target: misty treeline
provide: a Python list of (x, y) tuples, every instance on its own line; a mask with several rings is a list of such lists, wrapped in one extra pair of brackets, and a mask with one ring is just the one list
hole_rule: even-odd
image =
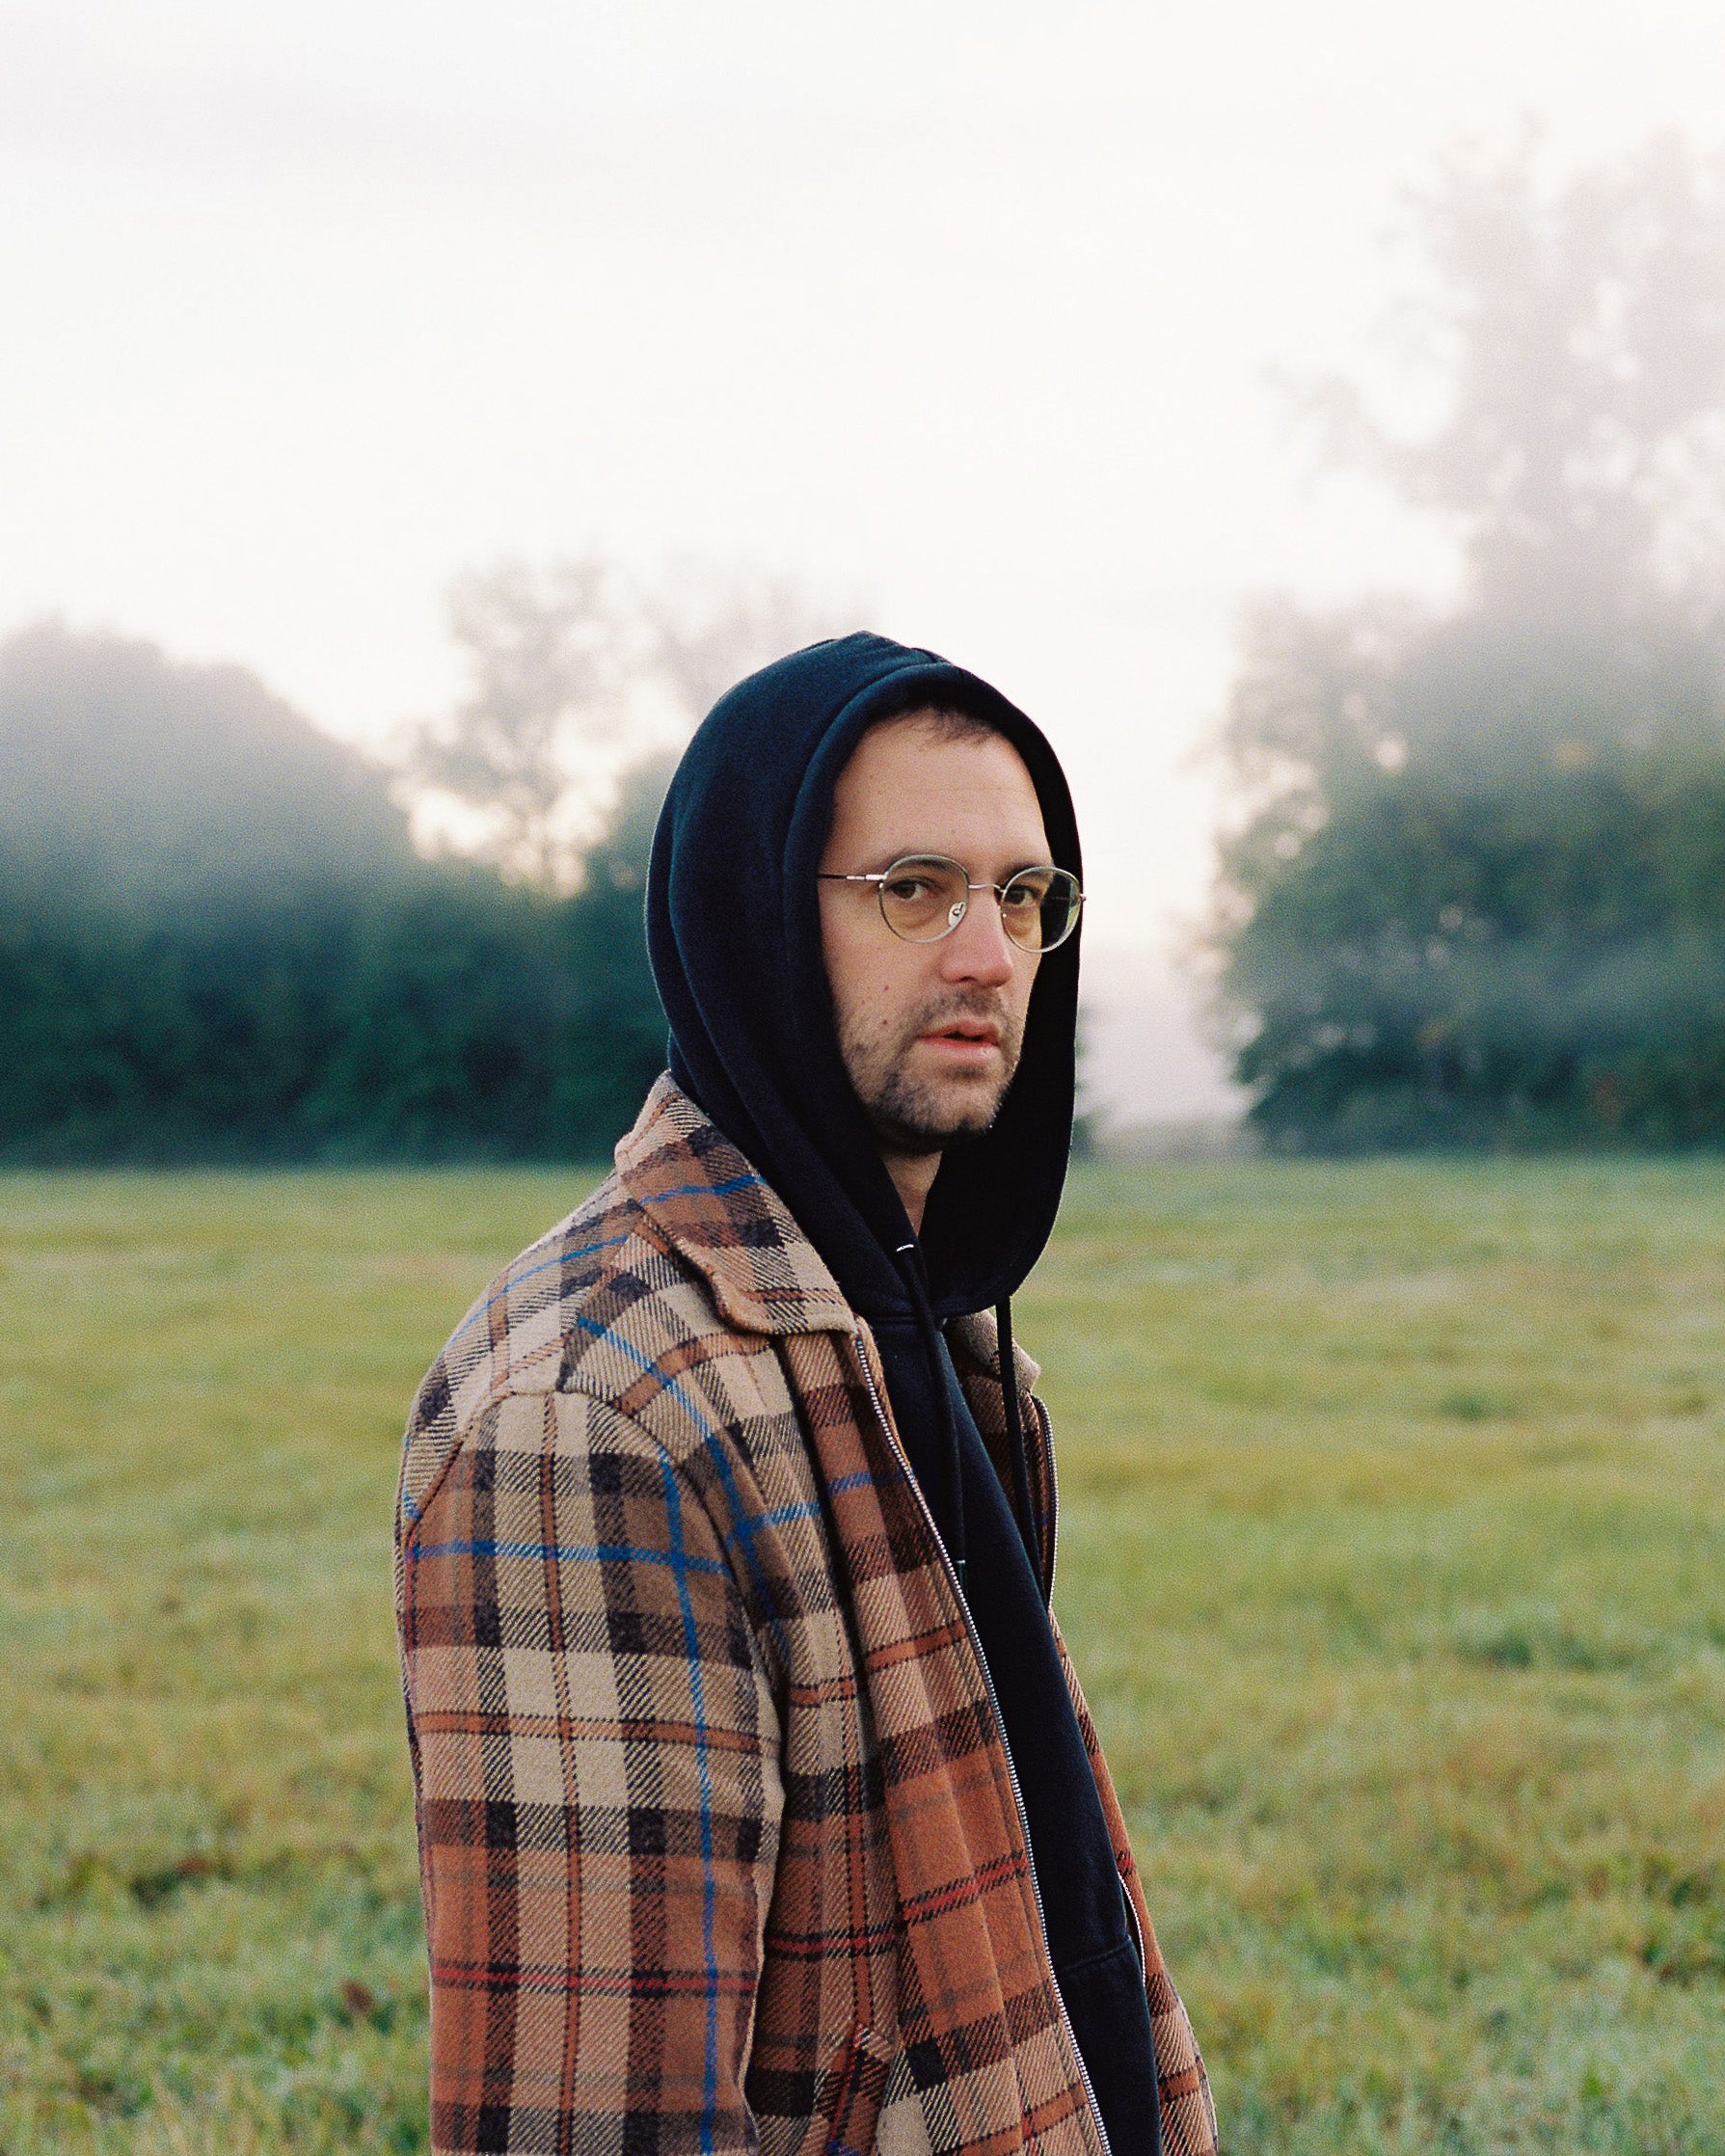
[(1452, 162), (1416, 206), (1424, 299), (1404, 327), (1445, 392), (1442, 417), (1422, 435), (1391, 434), (1345, 383), (1307, 393), (1327, 463), (1375, 474), (1456, 532), (1466, 564), (1462, 597), (1444, 611), (1380, 598), (1324, 614), (1283, 604), (1260, 609), (1231, 700), (1226, 741), (1249, 811), (1226, 849), (1216, 941), (1255, 1121), (1272, 1144), (1331, 1149), (1415, 1144), (1716, 1144), (1725, 1140), (1725, 213), (1718, 177), (1670, 142), (1554, 185), (1531, 144)]
[[(392, 767), (371, 763), (319, 731), (238, 667), (176, 665), (148, 644), (41, 624), (0, 643), (0, 1158), (27, 1162), (600, 1158), (631, 1120), (665, 1056), (665, 1028), (646, 962), (641, 905), (653, 825), (677, 743), (730, 680), (829, 627), (797, 589), (741, 572), (687, 563), (650, 582), (600, 562), (532, 570), (511, 564), (459, 582), (449, 611), (467, 689), (451, 713), (405, 732)], [(415, 845), (415, 817), (425, 830), (453, 832), (462, 851)]]

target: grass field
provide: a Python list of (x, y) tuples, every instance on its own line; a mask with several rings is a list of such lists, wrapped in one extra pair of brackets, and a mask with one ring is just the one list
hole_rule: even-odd
[[(1370, 2156), (1388, 2150), (1725, 2153), (1725, 1165), (1211, 1165), (1082, 1171), (1054, 1247), (1019, 1307), (1063, 1442), (1062, 1609), (1132, 1813), (1163, 1939), (1206, 2049), (1232, 2156)], [(396, 1439), (413, 1384), (474, 1288), (585, 1187), (580, 1176), (504, 1173), (0, 1178), (0, 2151), (409, 2151), (424, 2146), (422, 1959), (388, 1580)]]

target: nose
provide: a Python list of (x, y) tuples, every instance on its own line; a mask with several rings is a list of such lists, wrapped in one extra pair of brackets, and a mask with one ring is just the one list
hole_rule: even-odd
[(940, 941), (942, 978), (952, 982), (975, 982), (1000, 987), (1012, 978), (1016, 962), (1024, 957), (1006, 934), (998, 898), (991, 889), (971, 890), (968, 905), (957, 926)]

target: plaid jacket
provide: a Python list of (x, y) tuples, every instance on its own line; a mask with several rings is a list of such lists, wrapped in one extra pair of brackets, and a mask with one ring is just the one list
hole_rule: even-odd
[[(709, 2151), (903, 2156), (947, 2151), (1102, 2156), (1103, 2142), (1052, 1977), (1014, 1786), (974, 1636), (891, 1422), (873, 1341), (783, 1204), (667, 1076), (657, 1085), (605, 1186), (503, 1273), (460, 1326), (422, 1385), (409, 1426), (397, 1521), (397, 1600), (431, 1967), (432, 2138), (436, 2150), (661, 2156)], [(1142, 1939), (1170, 2156), (1211, 2156), (1215, 2115), (1185, 2012), (1162, 1965), (1112, 1787), (1070, 1668), (1069, 1680)], [(984, 1439), (998, 1444), (1005, 1421), (990, 1319), (954, 1326), (956, 1360)], [(1027, 1393), (1037, 1367), (1019, 1359), (1047, 1576), (1055, 1494), (1045, 1413)]]

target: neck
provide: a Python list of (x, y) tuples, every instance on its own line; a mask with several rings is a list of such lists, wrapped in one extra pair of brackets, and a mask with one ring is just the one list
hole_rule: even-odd
[(938, 1152), (913, 1154), (897, 1152), (882, 1146), (881, 1151), (883, 1162), (903, 1202), (914, 1233), (920, 1237), (927, 1199), (941, 1164), (942, 1154)]

